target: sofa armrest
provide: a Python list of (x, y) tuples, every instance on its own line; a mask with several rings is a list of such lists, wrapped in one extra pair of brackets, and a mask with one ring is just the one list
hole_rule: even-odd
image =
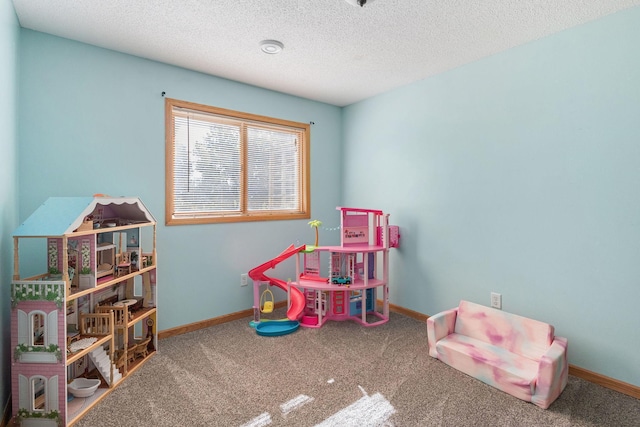
[(455, 324), (457, 316), (458, 308), (453, 308), (429, 317), (426, 322), (427, 324), (427, 334), (429, 355), (435, 358), (437, 358), (436, 344), (438, 341), (454, 332)]
[(531, 402), (544, 409), (548, 408), (566, 387), (568, 379), (568, 371), (567, 348), (568, 342), (566, 338), (556, 336), (546, 353), (541, 357), (538, 370), (536, 389)]

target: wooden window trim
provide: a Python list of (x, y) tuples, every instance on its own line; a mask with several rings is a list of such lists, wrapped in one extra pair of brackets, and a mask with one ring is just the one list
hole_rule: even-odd
[[(310, 219), (310, 124), (301, 123), (215, 107), (165, 97), (165, 224), (169, 226), (178, 225), (259, 221)], [(230, 118), (256, 124), (262, 123), (272, 126), (281, 126), (287, 129), (299, 129), (302, 140), (300, 145), (302, 152), (299, 159), (301, 163), (300, 168), (301, 175), (298, 192), (300, 212), (280, 211), (275, 210), (256, 212), (248, 212), (246, 208), (247, 192), (246, 165), (248, 160), (246, 149), (241, 152), (242, 177), (241, 182), (241, 213), (233, 212), (226, 214), (217, 213), (209, 215), (204, 213), (191, 216), (185, 215), (174, 216), (174, 130), (173, 111), (174, 107), (182, 108)], [(247, 127), (243, 127), (245, 133)]]

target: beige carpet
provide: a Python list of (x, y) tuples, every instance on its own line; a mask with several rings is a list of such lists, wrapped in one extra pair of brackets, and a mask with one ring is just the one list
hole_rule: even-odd
[(319, 329), (300, 329), (292, 334), (279, 337), (260, 337), (248, 324), (249, 318), (162, 340), (158, 353), (101, 402), (75, 425), (79, 427), (116, 426), (318, 426), (640, 426), (640, 400), (610, 390), (571, 376), (568, 386), (558, 400), (546, 411), (514, 398), (461, 373), (428, 356), (425, 324), (399, 314), (392, 313), (389, 323), (375, 328), (364, 328), (352, 322), (332, 322)]

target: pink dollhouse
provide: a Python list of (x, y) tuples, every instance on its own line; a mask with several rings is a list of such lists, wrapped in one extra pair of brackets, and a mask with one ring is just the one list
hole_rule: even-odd
[[(254, 281), (254, 323), (259, 323), (261, 310), (260, 297), (260, 289), (261, 285), (276, 286), (287, 291), (289, 306), (287, 316), (289, 320), (299, 321), (302, 327), (319, 328), (328, 320), (339, 321), (352, 320), (368, 327), (387, 323), (389, 316), (388, 284), (389, 249), (399, 245), (399, 234), (397, 226), (389, 226), (388, 221), (389, 215), (378, 210), (338, 207), (340, 218), (341, 242), (340, 246), (328, 246), (289, 248), (276, 258), (250, 271), (249, 275)], [(296, 269), (297, 281), (284, 281), (266, 276), (264, 272), (290, 257), (297, 256)], [(329, 267), (326, 275), (322, 276), (322, 268), (325, 263)]]
[[(14, 231), (14, 271), (11, 289), (12, 409), (15, 423), (22, 426), (68, 426), (74, 423), (114, 387), (155, 353), (157, 346), (156, 315), (156, 221), (138, 198), (82, 197), (55, 197), (48, 200)], [(34, 271), (39, 264), (46, 272), (22, 278), (20, 260)], [(41, 243), (40, 247), (30, 243), (23, 248), (18, 244), (24, 239)], [(117, 269), (124, 259), (130, 263), (126, 271)]]

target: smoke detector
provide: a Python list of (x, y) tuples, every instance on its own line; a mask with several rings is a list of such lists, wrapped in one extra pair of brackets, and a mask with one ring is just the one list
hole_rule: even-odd
[(365, 4), (369, 4), (376, 0), (344, 0), (348, 3), (354, 6), (359, 6), (363, 7)]
[(259, 43), (260, 47), (260, 48), (264, 53), (271, 54), (277, 54), (281, 52), (284, 48), (284, 45), (280, 42), (276, 40), (264, 40)]

